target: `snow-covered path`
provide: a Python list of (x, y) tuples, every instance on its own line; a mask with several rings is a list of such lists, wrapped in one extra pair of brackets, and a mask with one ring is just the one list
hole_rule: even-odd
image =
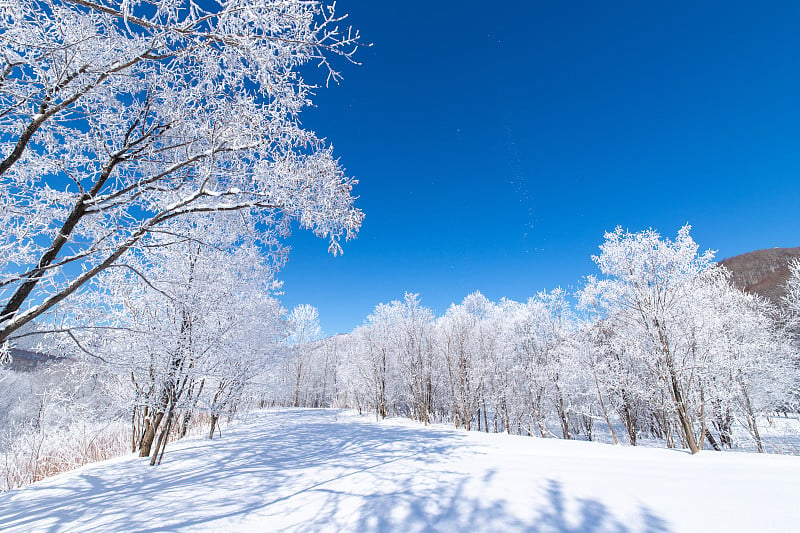
[(161, 467), (151, 468), (133, 456), (88, 466), (0, 496), (0, 531), (401, 531), (661, 532), (674, 531), (800, 531), (800, 457), (705, 452), (693, 457), (683, 452), (472, 433), (443, 428), (426, 428), (404, 420), (376, 422), (334, 410), (269, 410), (253, 414), (248, 421), (226, 430), (221, 440), (188, 439), (170, 446)]

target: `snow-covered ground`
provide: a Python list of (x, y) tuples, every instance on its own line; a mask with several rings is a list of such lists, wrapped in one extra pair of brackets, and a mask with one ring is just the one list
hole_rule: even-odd
[(800, 531), (800, 458), (788, 456), (703, 452), (695, 456), (680, 451), (467, 432), (397, 420), (379, 422), (334, 410), (266, 410), (224, 431), (222, 440), (188, 439), (169, 446), (162, 465), (153, 469), (136, 457), (126, 457), (88, 466), (0, 496), (0, 531), (154, 531), (395, 531), (668, 532)]

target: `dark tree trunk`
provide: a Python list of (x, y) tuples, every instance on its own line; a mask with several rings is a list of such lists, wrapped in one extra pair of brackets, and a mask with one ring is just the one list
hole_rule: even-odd
[(143, 433), (139, 448), (139, 457), (149, 457), (154, 439), (162, 420), (164, 416), (164, 411), (156, 413), (152, 420), (145, 418)]
[(218, 419), (218, 415), (214, 413), (211, 417), (211, 424), (210, 428), (209, 439), (213, 439), (213, 437), (217, 424)]
[(712, 446), (715, 451), (721, 451), (721, 449), (719, 445), (715, 439), (713, 435), (707, 427), (705, 430), (705, 435), (708, 441)]

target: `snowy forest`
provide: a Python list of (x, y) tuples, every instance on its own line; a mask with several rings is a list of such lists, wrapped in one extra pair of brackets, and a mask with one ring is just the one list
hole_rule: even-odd
[[(328, 143), (300, 125), (299, 112), (311, 104), (312, 90), (340, 79), (334, 62), (351, 62), (361, 39), (332, 5), (311, 1), (148, 2), (69, 0), (16, 0), (0, 4), (0, 358), (7, 366), (22, 349), (59, 362), (24, 373), (2, 368), (2, 449), (5, 456), (4, 488), (28, 483), (73, 466), (133, 449), (156, 464), (170, 438), (182, 436), (202, 417), (213, 428), (219, 416), (232, 413), (243, 400), (247, 386), (268, 371), (288, 335), (285, 314), (277, 300), (275, 274), (286, 261), (286, 238), (292, 230), (307, 230), (328, 241), (331, 254), (341, 253), (340, 243), (355, 236), (363, 218), (352, 193), (355, 180), (347, 176)], [(309, 63), (318, 66), (306, 81), (299, 70)]]
[[(575, 296), (559, 288), (536, 294), (524, 303), (505, 299), (494, 303), (476, 291), (438, 317), (414, 293), (376, 307), (364, 324), (348, 334), (322, 338), (318, 312), (312, 305), (299, 305), (288, 314), (263, 283), (265, 272), (258, 253), (243, 247), (227, 253), (190, 242), (154, 248), (145, 264), (109, 271), (98, 278), (99, 289), (84, 293), (57, 318), (62, 327), (44, 334), (31, 327), (19, 337), (20, 346), (55, 341), (64, 360), (33, 372), (3, 371), (6, 487), (17, 486), (91, 460), (133, 451), (157, 465), (169, 440), (200, 432), (213, 439), (221, 430), (218, 421), (252, 409), (274, 406), (347, 408), (377, 417), (409, 417), (424, 424), (447, 423), (468, 430), (652, 446), (797, 454), (798, 352), (796, 333), (800, 320), (800, 262), (794, 262), (782, 306), (736, 289), (711, 252), (700, 253), (686, 225), (673, 241), (652, 230), (632, 233), (618, 229), (607, 234), (596, 258), (599, 274), (587, 276)], [(782, 428), (777, 439), (763, 438), (760, 432), (779, 424)]]
[[(437, 317), (418, 293), (377, 305), (361, 326), (349, 333), (324, 338), (314, 301), (287, 311), (281, 303), (280, 269), (288, 259), (287, 240), (292, 231), (310, 231), (327, 242), (334, 256), (357, 234), (365, 216), (356, 205), (355, 180), (347, 175), (329, 142), (303, 127), (299, 115), (326, 83), (339, 80), (336, 61), (354, 62), (361, 38), (331, 6), (314, 1), (230, 1), (211, 7), (184, 1), (16, 0), (0, 4), (0, 315), (0, 450), (4, 467), (0, 490), (15, 488), (90, 462), (134, 452), (154, 466), (162, 462), (169, 443), (190, 434), (218, 438), (233, 418), (254, 409), (277, 406), (351, 409), (377, 418), (406, 417), (424, 424), (445, 423), (464, 430), (666, 447), (799, 454), (800, 263), (793, 262), (783, 301), (775, 303), (737, 289), (711, 252), (702, 252), (685, 225), (673, 239), (653, 230), (607, 232), (594, 259), (598, 271), (578, 281), (575, 293), (559, 288), (532, 295), (527, 301), (491, 300), (475, 291)], [(24, 371), (16, 366), (29, 353), (45, 360)], [(773, 439), (779, 425), (790, 438)]]
[(604, 440), (634, 445), (641, 439), (696, 452), (705, 446), (717, 450), (734, 448), (797, 454), (797, 448), (764, 444), (759, 425), (775, 423), (770, 417), (797, 416), (799, 349), (795, 339), (800, 316), (800, 263), (794, 262), (782, 306), (734, 288), (724, 267), (714, 262), (712, 252), (699, 253), (686, 225), (672, 241), (653, 230), (631, 233), (620, 229), (607, 233), (599, 255), (592, 258), (601, 273), (588, 276), (574, 298), (561, 288), (540, 292), (523, 303), (505, 299), (494, 303), (476, 291), (438, 317), (422, 305), (420, 295), (407, 293), (402, 300), (378, 305), (362, 326), (351, 333), (296, 345), (296, 353), (288, 362), (279, 404), (299, 406), (338, 406), (373, 414), (377, 417), (405, 416), (423, 423), (446, 422), (465, 429), (567, 439)]

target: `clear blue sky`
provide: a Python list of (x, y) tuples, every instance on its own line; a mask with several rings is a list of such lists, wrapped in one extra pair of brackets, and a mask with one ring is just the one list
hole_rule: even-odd
[(633, 231), (654, 227), (670, 237), (688, 221), (701, 248), (718, 250), (718, 259), (762, 248), (800, 245), (800, 1), (689, 1), (685, 2), (511, 1), (495, 5), (468, 0), (407, 1), (340, 0), (337, 5), (373, 46), (359, 52), (360, 67), (339, 63), (345, 77), (340, 85), (318, 91), (315, 108), (304, 112), (304, 124), (332, 142), (348, 173), (361, 180), (356, 191), (366, 216), (359, 238), (346, 244), (344, 257), (329, 257), (326, 243), (301, 230), (293, 233), (289, 263), (279, 277), (284, 280), (284, 306), (308, 303), (318, 306), (325, 333), (347, 332), (360, 323), (377, 303), (401, 298), (405, 291), (420, 292), (423, 302), (438, 313), (476, 289), (495, 300), (504, 296), (522, 301), (541, 289), (579, 287), (583, 276), (596, 272), (589, 255), (596, 253), (604, 232), (620, 225)]

